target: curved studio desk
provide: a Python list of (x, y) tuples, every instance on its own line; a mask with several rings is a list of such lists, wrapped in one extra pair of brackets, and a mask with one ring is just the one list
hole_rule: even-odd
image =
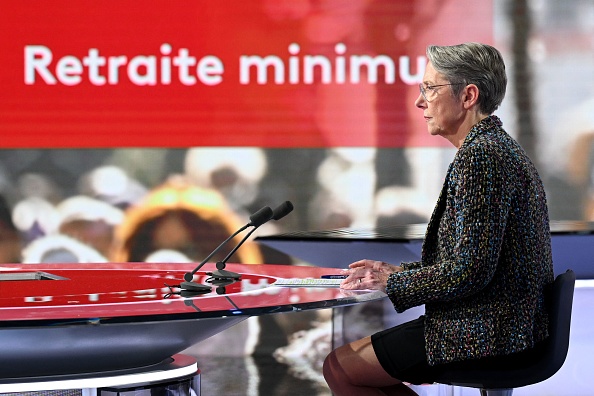
[[(119, 382), (142, 382), (146, 379), (136, 380), (134, 376), (148, 372), (161, 374), (165, 371), (180, 371), (171, 378), (198, 372), (195, 361), (189, 363), (186, 356), (175, 354), (205, 339), (254, 315), (338, 307), (385, 298), (385, 294), (377, 291), (346, 292), (336, 287), (290, 287), (272, 285), (280, 278), (318, 278), (322, 275), (337, 273), (337, 269), (301, 266), (228, 264), (227, 269), (241, 274), (241, 280), (225, 285), (214, 285), (209, 293), (181, 296), (179, 286), (184, 274), (193, 269), (187, 264), (126, 263), (122, 264), (50, 264), (0, 265), (0, 392), (13, 392), (74, 387), (84, 388), (93, 379), (101, 378), (101, 384), (127, 385)], [(209, 284), (206, 273), (216, 268), (208, 263), (195, 276), (196, 283)], [(124, 380), (117, 380), (119, 374), (133, 376)]]

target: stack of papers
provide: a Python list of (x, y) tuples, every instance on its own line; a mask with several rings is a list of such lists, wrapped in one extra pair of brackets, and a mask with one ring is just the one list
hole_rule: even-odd
[(339, 287), (343, 279), (332, 279), (310, 278), (282, 278), (276, 280), (271, 286), (294, 287)]

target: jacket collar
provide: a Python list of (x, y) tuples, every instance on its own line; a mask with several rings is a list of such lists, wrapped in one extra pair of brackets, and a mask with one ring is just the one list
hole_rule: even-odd
[(481, 135), (486, 132), (495, 129), (499, 129), (503, 125), (501, 120), (496, 115), (491, 115), (486, 117), (472, 127), (470, 131), (466, 137), (460, 149), (464, 148), (464, 147), (472, 142), (476, 137)]

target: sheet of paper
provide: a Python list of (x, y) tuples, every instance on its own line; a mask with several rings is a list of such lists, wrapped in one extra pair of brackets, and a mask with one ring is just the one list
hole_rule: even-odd
[(342, 279), (332, 279), (310, 278), (286, 278), (282, 279), (277, 279), (271, 286), (296, 287), (339, 287)]

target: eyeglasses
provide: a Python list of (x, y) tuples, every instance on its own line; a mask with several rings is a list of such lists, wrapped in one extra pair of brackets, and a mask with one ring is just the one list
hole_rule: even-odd
[[(425, 100), (425, 101), (430, 102), (430, 100), (427, 96), (431, 96), (431, 100), (434, 99), (435, 95), (435, 89), (439, 87), (446, 86), (456, 85), (460, 85), (463, 83), (452, 83), (446, 84), (432, 85), (428, 85), (425, 87), (421, 82), (419, 85), (419, 89), (421, 94)], [(428, 94), (427, 90), (431, 92)]]

